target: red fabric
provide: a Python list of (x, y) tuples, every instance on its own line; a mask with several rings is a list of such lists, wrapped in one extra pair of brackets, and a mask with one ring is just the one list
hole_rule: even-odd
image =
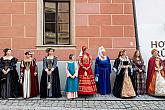
[[(153, 76), (155, 73), (155, 69), (156, 65), (155, 62), (156, 58), (155, 57), (151, 57), (148, 62), (148, 67), (147, 76), (146, 87), (147, 85), (146, 89), (148, 93), (149, 85), (151, 82), (153, 78)], [(160, 58), (160, 62), (162, 66), (163, 65), (164, 66), (163, 62)], [(165, 71), (165, 66), (164, 69)]]
[[(31, 90), (30, 97), (36, 97), (39, 93), (39, 86), (38, 79), (38, 75), (35, 76), (34, 74), (36, 71), (36, 63), (34, 59), (33, 62), (30, 66), (30, 71), (31, 75), (30, 73), (31, 79)], [(20, 65), (20, 72), (21, 70), (20, 74), (22, 72), (24, 75), (25, 68), (26, 67), (21, 67)], [(20, 95), (23, 96), (23, 85), (21, 84), (20, 88), (21, 90), (20, 91)], [(24, 76), (25, 75), (21, 76), (22, 78), (22, 83), (23, 83)]]
[(38, 76), (38, 72), (36, 76), (34, 74), (36, 70), (35, 71), (36, 67), (35, 69), (36, 65), (35, 60), (33, 66), (32, 64), (30, 68), (31, 78), (31, 95), (29, 96), (34, 97), (36, 97), (39, 93), (39, 89)]
[(149, 85), (152, 79), (153, 74), (155, 70), (154, 67), (155, 69), (155, 58), (153, 57), (151, 57), (148, 62), (148, 66), (147, 75), (147, 80), (146, 84), (147, 88), (146, 86), (147, 92), (148, 92)]
[[(90, 61), (86, 64), (84, 64), (84, 59), (83, 61), (84, 57), (84, 54), (81, 58), (80, 56), (80, 66), (78, 74), (79, 78), (79, 94), (96, 94), (97, 90), (96, 88), (96, 84), (94, 79), (94, 75), (91, 68), (91, 61), (93, 59), (91, 59), (89, 54), (87, 53), (85, 54), (88, 56), (89, 60)], [(83, 67), (90, 67), (86, 72), (87, 72), (87, 76), (85, 76), (85, 70)]]

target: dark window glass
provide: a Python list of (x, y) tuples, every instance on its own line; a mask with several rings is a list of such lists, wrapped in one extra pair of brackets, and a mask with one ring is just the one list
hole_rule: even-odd
[(44, 34), (43, 38), (44, 40), (43, 44), (46, 45), (69, 45), (70, 43), (70, 2), (66, 0), (45, 0), (44, 3)]

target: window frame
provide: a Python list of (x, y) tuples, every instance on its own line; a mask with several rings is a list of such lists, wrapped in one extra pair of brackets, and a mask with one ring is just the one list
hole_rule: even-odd
[[(43, 46), (50, 45), (58, 46), (60, 45), (64, 45), (68, 46), (66, 45), (71, 45), (71, 23), (72, 25), (71, 20), (71, 1), (69, 0), (43, 0), (43, 28), (42, 32), (43, 30), (42, 40), (43, 38), (42, 43)], [(45, 31), (46, 33), (45, 28), (45, 24), (46, 24), (45, 20), (46, 22), (45, 17), (45, 9), (44, 11), (45, 7), (45, 3), (47, 2), (50, 3), (54, 3), (56, 6), (56, 13), (57, 15), (55, 19), (56, 19), (55, 23), (56, 21), (56, 44), (45, 44)], [(58, 10), (58, 4), (60, 3), (68, 3), (69, 5), (69, 24), (68, 22), (69, 27), (69, 31), (68, 36), (69, 34), (69, 40), (68, 44), (59, 44), (58, 39), (59, 41), (59, 37), (57, 29), (58, 30), (57, 26), (58, 27), (59, 22), (57, 18), (59, 13)]]

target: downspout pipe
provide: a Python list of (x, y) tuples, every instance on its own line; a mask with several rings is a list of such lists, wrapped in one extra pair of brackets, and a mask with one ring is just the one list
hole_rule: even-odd
[(133, 11), (134, 19), (134, 27), (135, 33), (136, 45), (136, 49), (139, 50), (140, 50), (139, 40), (138, 33), (137, 21), (136, 10), (136, 5), (135, 0), (132, 0)]

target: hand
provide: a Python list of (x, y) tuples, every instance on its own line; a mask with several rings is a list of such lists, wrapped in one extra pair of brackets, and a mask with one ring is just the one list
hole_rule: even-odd
[(54, 71), (54, 68), (52, 68), (51, 71)]
[(6, 71), (4, 72), (5, 76), (8, 72)]
[(128, 65), (126, 66), (125, 67), (125, 68), (129, 68), (129, 65)]
[(4, 73), (5, 71), (3, 68), (2, 72)]
[(163, 66), (161, 66), (160, 69), (161, 71), (163, 68)]
[(3, 69), (4, 70), (2, 70), (4, 74), (5, 74), (9, 73)]
[(22, 77), (20, 80), (20, 84), (22, 84)]
[(22, 77), (24, 75), (22, 71), (21, 74)]
[(7, 70), (7, 74), (10, 70), (10, 69), (9, 67)]
[(46, 72), (48, 72), (48, 69), (45, 69)]
[(91, 67), (86, 67), (85, 69), (86, 71)]
[(86, 70), (86, 67), (83, 67), (84, 70)]
[(158, 68), (155, 67), (155, 70), (158, 71)]
[(35, 72), (34, 75), (35, 77), (37, 74), (37, 72)]
[(51, 73), (53, 72), (49, 71), (48, 70), (47, 75), (51, 75)]
[(76, 77), (76, 75), (72, 75), (74, 76), (75, 79)]
[(87, 71), (89, 68), (90, 67), (83, 67), (83, 69)]
[(139, 72), (142, 72), (141, 68), (140, 70), (139, 68)]
[(122, 65), (121, 64), (121, 68), (126, 68), (126, 66)]
[(71, 76), (72, 79), (74, 79), (74, 76)]

